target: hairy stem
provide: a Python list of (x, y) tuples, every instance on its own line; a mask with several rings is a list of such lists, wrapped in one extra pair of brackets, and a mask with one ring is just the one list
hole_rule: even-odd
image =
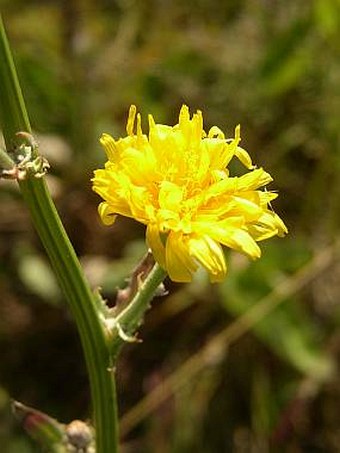
[[(157, 290), (167, 275), (165, 271), (156, 263), (147, 277), (127, 307), (116, 317), (115, 322), (123, 332), (129, 335), (133, 334), (139, 326), (143, 319), (145, 313), (149, 307), (151, 301), (157, 292)], [(124, 341), (118, 334), (113, 343), (113, 356), (116, 356)]]

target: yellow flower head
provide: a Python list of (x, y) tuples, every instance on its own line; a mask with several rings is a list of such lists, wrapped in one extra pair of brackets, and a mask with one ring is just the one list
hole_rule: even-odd
[[(103, 223), (110, 226), (118, 214), (133, 218), (146, 225), (146, 240), (159, 264), (166, 270), (173, 281), (189, 282), (200, 264), (209, 272), (211, 281), (221, 281), (226, 274), (227, 268), (221, 244), (239, 251), (254, 259), (260, 257), (261, 252), (257, 242), (276, 235), (282, 236), (288, 231), (282, 220), (270, 208), (270, 202), (278, 196), (274, 192), (259, 189), (272, 181), (272, 177), (261, 168), (255, 168), (248, 153), (240, 147), (240, 127), (236, 126), (234, 139), (226, 139), (223, 132), (214, 125), (207, 135), (203, 129), (203, 118), (200, 110), (191, 117), (187, 105), (181, 108), (178, 124), (173, 127), (156, 123), (149, 114), (149, 136), (145, 135), (142, 131), (140, 114), (136, 114), (136, 107), (131, 105), (127, 125), (127, 136), (116, 141), (109, 134), (103, 134), (100, 141), (104, 148), (108, 159), (104, 168), (94, 171), (93, 188), (104, 200), (98, 208)], [(230, 176), (227, 166), (234, 156), (250, 171), (241, 176)]]

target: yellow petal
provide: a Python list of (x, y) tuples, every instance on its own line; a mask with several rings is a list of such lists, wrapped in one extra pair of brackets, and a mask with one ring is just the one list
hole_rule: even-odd
[(203, 119), (202, 112), (200, 111), (196, 111), (198, 112), (193, 115), (192, 121), (191, 119), (192, 130), (191, 139), (191, 144), (190, 142), (191, 147), (198, 149), (201, 140), (203, 135)]
[(245, 190), (243, 191), (255, 190), (258, 188), (270, 183), (273, 180), (269, 173), (265, 172), (261, 167), (237, 178), (237, 184), (238, 190)]
[(190, 282), (192, 279), (192, 274), (196, 271), (198, 267), (190, 256), (189, 254), (188, 243), (183, 237), (181, 233), (170, 232), (167, 238), (166, 245), (166, 268), (171, 279), (176, 282)]
[(147, 225), (146, 236), (146, 240), (148, 245), (152, 251), (153, 255), (155, 259), (163, 269), (166, 269), (165, 248), (160, 236), (158, 228), (156, 224), (151, 223)]
[(268, 204), (272, 201), (278, 197), (278, 194), (272, 191), (268, 191), (267, 190), (263, 191), (258, 191), (258, 192), (260, 196), (260, 202), (261, 206), (263, 206), (267, 207)]
[(108, 159), (111, 161), (115, 160), (114, 159), (115, 154), (116, 150), (115, 140), (109, 134), (103, 133), (101, 137), (100, 138), (100, 142), (102, 146), (103, 146)]
[(98, 212), (104, 225), (108, 226), (113, 224), (114, 223), (117, 216), (115, 211), (105, 202), (103, 202), (99, 204), (98, 208)]
[(258, 219), (256, 223), (248, 227), (250, 233), (256, 241), (261, 241), (272, 237), (276, 235), (282, 237), (288, 232), (287, 228), (281, 219), (275, 212), (269, 211), (264, 212), (262, 216)]
[(130, 136), (134, 135), (134, 126), (137, 109), (135, 105), (131, 105), (129, 111), (126, 129), (128, 135)]
[(191, 237), (189, 240), (189, 251), (191, 256), (192, 256), (209, 272), (211, 281), (215, 282), (223, 280), (226, 274), (227, 269), (225, 260), (223, 252), (221, 246), (207, 235), (200, 237)]
[(288, 229), (280, 217), (275, 213), (273, 213), (273, 214), (277, 229), (277, 233), (279, 237), (283, 237), (284, 235), (288, 233)]
[(159, 195), (158, 200), (159, 198), (159, 204), (161, 209), (173, 210), (173, 211), (177, 212), (180, 208), (184, 193), (184, 188), (177, 185), (168, 181), (163, 181), (160, 186)]
[(246, 151), (242, 148), (238, 146), (237, 146), (235, 151), (235, 155), (247, 169), (253, 169), (254, 167), (254, 166), (250, 157), (250, 156), (247, 151)]
[(188, 106), (184, 105), (181, 106), (179, 117), (179, 128), (182, 129), (186, 129), (190, 121), (190, 114)]
[(255, 220), (263, 213), (263, 209), (255, 203), (251, 201), (246, 198), (235, 196), (231, 196), (235, 206), (231, 209), (236, 216), (243, 216), (248, 221)]
[(146, 208), (151, 204), (149, 198), (151, 197), (145, 187), (136, 186), (131, 184), (130, 189), (129, 187), (130, 192), (130, 196), (128, 200), (129, 205), (131, 210), (132, 216), (142, 223), (147, 223), (148, 220), (147, 213), (148, 212)]
[(238, 228), (222, 228), (219, 226), (212, 226), (210, 232), (210, 236), (215, 240), (226, 246), (246, 254), (254, 259), (261, 257), (261, 250), (252, 237), (248, 232), (242, 229)]
[(216, 138), (224, 140), (225, 139), (225, 135), (222, 130), (218, 127), (216, 126), (212, 126), (214, 127), (211, 127), (208, 133), (208, 138)]

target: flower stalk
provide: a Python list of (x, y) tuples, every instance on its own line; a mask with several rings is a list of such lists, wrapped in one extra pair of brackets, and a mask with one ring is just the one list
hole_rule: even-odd
[(151, 270), (145, 279), (140, 285), (135, 295), (124, 310), (123, 310), (114, 318), (113, 331), (116, 331), (111, 349), (113, 357), (116, 357), (122, 344), (127, 341), (137, 341), (131, 337), (138, 328), (146, 312), (150, 306), (150, 302), (157, 293), (158, 289), (164, 280), (167, 274), (165, 270), (156, 262)]
[[(18, 181), (23, 198), (30, 212), (36, 230), (46, 250), (74, 317), (81, 339), (89, 376), (96, 432), (96, 453), (114, 453), (118, 451), (118, 429), (116, 393), (114, 375), (114, 364), (111, 357), (106, 336), (93, 295), (85, 278), (77, 257), (63, 226), (45, 183), (44, 179), (28, 175), (28, 177)], [(28, 117), (2, 20), (0, 16), (0, 119), (6, 146), (9, 150), (18, 145), (22, 139), (18, 138), (17, 133), (22, 131), (30, 133), (31, 129)]]

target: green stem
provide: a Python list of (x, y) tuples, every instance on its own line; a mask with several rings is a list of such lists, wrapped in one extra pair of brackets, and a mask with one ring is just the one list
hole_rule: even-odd
[(6, 151), (0, 149), (0, 171), (3, 170), (7, 170), (11, 169), (15, 165), (14, 161), (10, 158)]
[[(149, 307), (152, 299), (155, 295), (159, 286), (164, 280), (167, 274), (163, 268), (156, 263), (138, 291), (135, 296), (126, 308), (116, 317), (115, 321), (126, 334), (130, 335), (135, 332), (141, 322), (146, 311)], [(114, 341), (113, 348), (114, 357), (124, 341), (121, 337), (117, 336)]]
[[(24, 200), (30, 211), (34, 225), (46, 250), (58, 279), (71, 308), (81, 339), (89, 375), (96, 433), (96, 453), (114, 453), (118, 451), (118, 430), (116, 393), (114, 377), (114, 366), (110, 354), (107, 339), (105, 335), (93, 295), (85, 278), (76, 255), (62, 224), (43, 179), (29, 178), (19, 183)], [(0, 117), (6, 146), (9, 148), (18, 141), (15, 135), (18, 131), (31, 131), (28, 117), (2, 21), (0, 16)]]

